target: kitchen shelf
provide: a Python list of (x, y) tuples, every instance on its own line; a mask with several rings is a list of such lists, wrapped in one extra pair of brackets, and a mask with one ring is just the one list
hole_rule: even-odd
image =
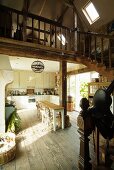
[(93, 97), (96, 91), (101, 88), (101, 89), (105, 89), (109, 86), (111, 82), (90, 82), (92, 83), (88, 83), (88, 97), (90, 104), (91, 105), (92, 105), (93, 99)]
[(103, 89), (104, 88), (105, 89), (109, 86), (111, 82), (90, 82), (92, 83), (88, 83), (88, 98), (90, 96), (94, 96), (95, 93), (98, 89), (102, 88)]

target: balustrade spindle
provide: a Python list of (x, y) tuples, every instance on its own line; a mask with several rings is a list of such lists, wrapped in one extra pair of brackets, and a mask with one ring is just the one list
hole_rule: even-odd
[(44, 45), (46, 45), (46, 23), (44, 21)]
[(6, 37), (6, 24), (5, 22), (4, 33), (4, 37)]
[(71, 30), (69, 28), (69, 50), (71, 50)]
[(38, 42), (40, 45), (40, 20), (38, 20)]
[(19, 28), (19, 14), (17, 14), (17, 31)]
[(12, 11), (10, 11), (11, 19), (11, 27), (10, 36), (12, 39), (12, 29), (13, 31), (12, 22)]
[(57, 30), (55, 25), (55, 47), (56, 49), (57, 47), (57, 31), (56, 30)]
[(32, 17), (32, 43), (34, 40), (34, 19)]
[(80, 53), (81, 49), (81, 45), (80, 42), (81, 44), (80, 39), (80, 32), (78, 32), (78, 50)]
[(52, 45), (52, 25), (50, 23), (50, 48)]
[(89, 49), (89, 58), (91, 58), (91, 46), (92, 38), (91, 34), (88, 34), (89, 37), (87, 38), (89, 39), (88, 41), (89, 45), (88, 43)]
[(96, 156), (97, 160), (96, 158), (96, 164), (99, 165), (99, 131), (97, 127), (96, 130), (96, 149), (95, 147), (96, 151)]
[(62, 49), (62, 28), (60, 26), (60, 49)]
[(101, 39), (101, 62), (103, 65), (103, 57), (104, 47), (103, 49), (104, 45), (104, 40), (102, 36)]
[(65, 29), (65, 50), (67, 50), (67, 29)]
[(111, 49), (110, 38), (109, 41), (109, 67), (110, 69), (112, 64), (111, 61)]
[(96, 48), (97, 37), (95, 35), (94, 39), (95, 51), (95, 61), (97, 61), (97, 46)]
[(87, 57), (86, 54), (86, 35), (84, 35), (84, 41), (83, 45), (84, 43), (83, 48), (83, 55)]

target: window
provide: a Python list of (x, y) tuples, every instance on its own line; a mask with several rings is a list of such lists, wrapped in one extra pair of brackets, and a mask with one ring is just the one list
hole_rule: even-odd
[(88, 3), (84, 6), (82, 10), (83, 12), (90, 24), (92, 24), (100, 18), (98, 13), (93, 3), (91, 2)]
[(57, 37), (62, 43), (62, 45), (66, 45), (64, 44), (67, 43), (65, 38), (63, 34), (58, 34)]

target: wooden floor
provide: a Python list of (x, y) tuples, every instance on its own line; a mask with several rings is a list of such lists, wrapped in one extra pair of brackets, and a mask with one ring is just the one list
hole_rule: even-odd
[[(55, 132), (50, 132), (48, 131), (46, 126), (44, 126), (38, 118), (36, 109), (29, 110), (25, 109), (27, 110), (21, 110), (17, 112), (20, 116), (22, 120), (22, 128), (20, 132), (18, 134), (16, 138), (17, 150), (16, 154), (16, 158), (10, 162), (2, 166), (0, 166), (0, 170), (55, 170), (59, 169), (62, 170), (78, 170), (78, 166), (79, 148), (80, 144), (79, 139), (79, 135), (77, 131), (76, 121), (78, 114), (77, 112), (70, 112), (68, 113), (70, 117), (71, 123), (71, 127), (67, 128), (64, 130), (60, 129)], [(98, 167), (94, 167), (93, 170), (110, 170), (110, 168), (105, 168), (104, 166), (100, 166)], [(94, 161), (92, 161), (93, 163), (94, 165)]]
[(30, 110), (25, 110), (19, 111), (19, 114), (22, 120), (22, 129), (18, 135), (17, 136), (16, 143), (17, 141), (17, 147), (16, 158), (12, 161), (3, 166), (0, 167), (0, 170), (45, 170), (43, 169), (50, 170), (55, 170), (59, 169), (66, 170), (77, 170), (78, 168), (79, 145), (79, 135), (77, 131), (76, 120), (77, 114), (79, 113), (75, 112), (70, 113), (70, 118), (72, 126), (63, 130), (60, 129), (55, 132), (48, 132), (46, 127), (42, 125), (41, 121), (39, 121), (37, 116), (36, 109), (32, 110), (28, 109)]

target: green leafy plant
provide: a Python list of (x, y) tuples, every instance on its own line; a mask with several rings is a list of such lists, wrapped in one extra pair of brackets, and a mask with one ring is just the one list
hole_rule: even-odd
[(8, 122), (6, 126), (6, 131), (16, 133), (20, 130), (21, 124), (21, 120), (18, 114), (17, 115), (17, 111), (16, 108), (9, 118)]
[(88, 98), (88, 83), (84, 82), (80, 85), (80, 91), (81, 97)]

